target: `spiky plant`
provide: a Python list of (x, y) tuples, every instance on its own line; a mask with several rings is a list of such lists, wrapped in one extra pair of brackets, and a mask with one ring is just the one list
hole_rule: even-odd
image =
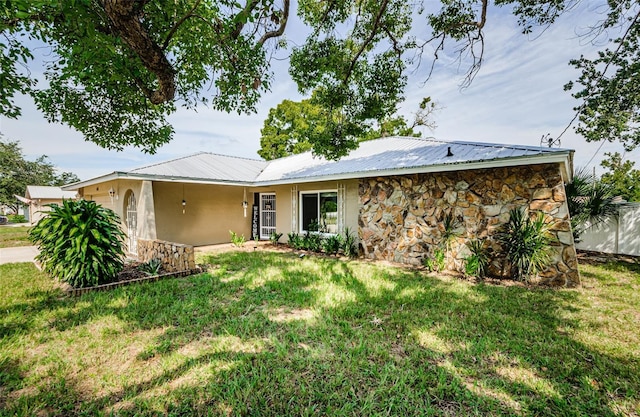
[(468, 275), (483, 278), (486, 274), (490, 259), (490, 255), (489, 248), (486, 244), (486, 239), (473, 239), (466, 242), (465, 244), (471, 253), (465, 260), (465, 271)]
[(501, 244), (511, 275), (513, 279), (526, 281), (543, 270), (551, 261), (552, 244), (555, 240), (550, 231), (551, 224), (546, 224), (544, 214), (540, 212), (533, 220), (529, 216), (528, 211), (524, 208), (516, 208), (509, 211), (510, 219), (496, 236), (496, 240)]
[(618, 214), (618, 207), (614, 202), (614, 198), (612, 187), (596, 179), (584, 169), (579, 169), (574, 175), (572, 181), (565, 184), (565, 190), (567, 198), (567, 203), (570, 216), (574, 240), (579, 243), (581, 234), (590, 228), (602, 223), (606, 221), (610, 218), (615, 218)]
[(111, 210), (103, 207), (92, 201), (78, 200), (64, 200), (62, 205), (51, 204), (51, 211), (30, 230), (30, 240), (39, 247), (40, 253), (36, 259), (41, 262), (44, 271), (76, 288), (97, 285), (114, 281), (124, 265), (124, 233), (121, 228), (119, 216)]

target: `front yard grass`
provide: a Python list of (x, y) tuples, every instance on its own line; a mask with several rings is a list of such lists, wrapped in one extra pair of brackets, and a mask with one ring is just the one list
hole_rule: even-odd
[(24, 246), (28, 246), (32, 245), (28, 237), (28, 232), (30, 228), (25, 226), (16, 227), (0, 226), (0, 248), (15, 247)]
[(600, 266), (582, 265), (583, 288), (572, 290), (527, 289), (521, 286), (478, 284), (379, 264), (263, 252), (234, 252), (203, 257), (211, 266), (209, 272), (191, 277), (123, 287), (110, 292), (91, 293), (77, 298), (63, 298), (51, 281), (30, 264), (0, 264), (0, 415), (295, 415), (434, 415), (637, 416), (640, 412), (640, 273), (638, 265), (616, 263)]

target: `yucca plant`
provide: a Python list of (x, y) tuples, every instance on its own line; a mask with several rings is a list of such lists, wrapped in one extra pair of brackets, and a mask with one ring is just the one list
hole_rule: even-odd
[(516, 280), (527, 280), (536, 275), (549, 265), (551, 258), (552, 245), (554, 238), (550, 232), (551, 225), (546, 223), (543, 213), (539, 213), (533, 220), (529, 217), (528, 211), (524, 208), (510, 210), (510, 219), (496, 236), (496, 240), (501, 244), (512, 277)]
[(119, 216), (111, 210), (103, 207), (92, 201), (78, 200), (64, 200), (62, 205), (52, 204), (51, 211), (32, 228), (29, 235), (32, 242), (38, 246), (40, 253), (36, 258), (41, 264), (44, 271), (76, 288), (97, 285), (115, 281), (124, 264), (124, 233), (121, 228)]
[(466, 242), (465, 244), (471, 253), (468, 257), (465, 258), (465, 273), (471, 276), (475, 276), (479, 278), (484, 278), (486, 274), (490, 259), (490, 252), (485, 239), (473, 239)]

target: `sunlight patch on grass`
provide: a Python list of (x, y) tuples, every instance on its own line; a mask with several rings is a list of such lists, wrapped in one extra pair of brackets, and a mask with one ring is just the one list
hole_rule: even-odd
[(267, 339), (254, 339), (244, 340), (236, 336), (226, 335), (227, 336), (202, 337), (191, 342), (181, 347), (177, 350), (176, 354), (185, 357), (195, 358), (206, 354), (224, 352), (242, 353), (257, 354), (262, 352), (271, 342)]
[(397, 284), (385, 278), (378, 273), (378, 271), (372, 269), (368, 269), (357, 275), (357, 280), (364, 286), (371, 297), (380, 297), (385, 292), (391, 292), (395, 290), (397, 286)]
[(419, 345), (426, 349), (442, 354), (449, 354), (463, 347), (459, 346), (456, 346), (436, 335), (434, 331), (423, 329), (415, 329), (411, 331), (412, 336), (415, 338)]
[(488, 387), (484, 384), (480, 384), (476, 381), (464, 380), (462, 383), (464, 387), (474, 394), (480, 397), (486, 397), (499, 402), (505, 408), (515, 415), (523, 415), (522, 410), (522, 405), (511, 396), (503, 391)]
[(355, 293), (347, 289), (340, 285), (330, 282), (319, 282), (309, 287), (309, 289), (318, 291), (318, 294), (316, 300), (318, 305), (325, 308), (335, 308), (347, 303), (351, 303), (355, 302), (357, 298)]
[(559, 397), (560, 393), (545, 379), (537, 375), (533, 370), (525, 368), (521, 366), (502, 366), (495, 369), (496, 374), (511, 382), (524, 385), (541, 394), (548, 396)]
[(265, 312), (269, 320), (279, 323), (285, 323), (299, 320), (300, 321), (304, 321), (311, 325), (315, 322), (315, 319), (317, 314), (314, 310), (308, 309), (292, 309), (281, 307), (277, 307), (279, 308), (265, 310)]
[(416, 286), (414, 287), (408, 287), (404, 288), (398, 293), (397, 298), (404, 300), (412, 300), (419, 299), (425, 296), (428, 292), (425, 287)]

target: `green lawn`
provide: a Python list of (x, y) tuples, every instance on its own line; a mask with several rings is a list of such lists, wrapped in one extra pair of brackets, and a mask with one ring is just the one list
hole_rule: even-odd
[(31, 227), (16, 227), (0, 226), (0, 248), (14, 247), (23, 246), (28, 246), (32, 245), (28, 238), (28, 232)]
[(574, 290), (527, 289), (516, 285), (473, 284), (453, 277), (437, 277), (414, 271), (360, 261), (344, 261), (264, 252), (243, 252), (204, 257), (211, 266), (208, 274), (120, 288), (71, 299), (65, 297), (31, 264), (0, 265), (0, 415), (319, 415), (428, 415), (637, 416), (640, 412), (640, 267), (627, 264), (582, 267), (584, 287)]

